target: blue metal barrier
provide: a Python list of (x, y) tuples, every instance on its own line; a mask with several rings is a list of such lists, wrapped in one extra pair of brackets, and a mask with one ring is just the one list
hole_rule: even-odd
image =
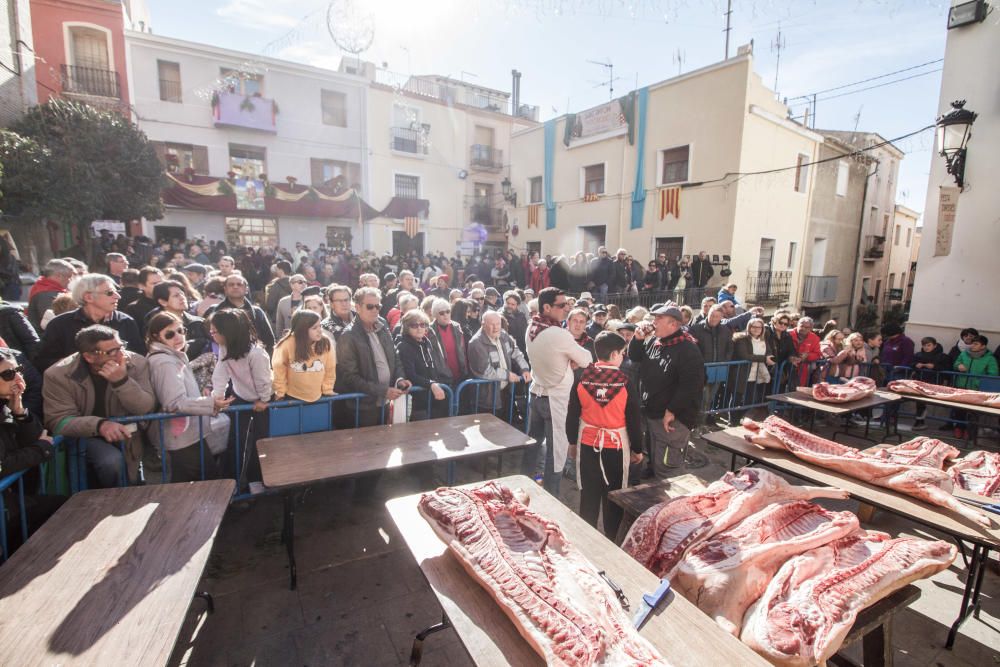
[[(988, 392), (1000, 392), (1000, 377), (949, 370), (917, 369), (907, 366), (893, 366), (889, 375), (892, 380), (911, 379), (938, 385)], [(951, 406), (947, 407), (924, 403), (917, 401), (907, 401), (905, 395), (902, 406), (914, 405), (914, 409), (900, 407), (898, 414), (902, 417), (939, 422), (946, 428), (952, 427), (970, 431), (971, 440), (974, 444), (978, 439), (978, 427), (982, 416), (963, 408), (961, 403), (955, 403)], [(931, 410), (943, 410), (949, 410), (946, 416), (931, 414)]]
[[(16, 483), (19, 520), (22, 544), (29, 538), (29, 531), (24, 493), (24, 476), (32, 469), (25, 469), (0, 478), (0, 557), (0, 562), (4, 562), (8, 559), (10, 554), (7, 527), (8, 513), (4, 493)], [(48, 463), (44, 462), (38, 465), (40, 476), (40, 493), (45, 496), (47, 492), (46, 476)], [(58, 436), (51, 441), (56, 451), (63, 445), (64, 439)], [(56, 470), (56, 488), (62, 487), (62, 478), (57, 465)]]
[[(495, 416), (505, 417), (497, 414), (498, 408), (502, 407), (499, 398), (501, 394), (500, 386), (502, 381), (498, 380), (474, 379), (463, 380), (456, 388), (452, 408), (452, 415), (458, 415), (462, 406), (462, 394), (470, 387), (475, 387), (475, 392), (473, 408), (477, 413), (480, 409), (480, 395), (481, 387), (488, 385), (491, 387), (491, 405), (490, 412)], [(508, 423), (513, 424), (518, 388), (527, 384), (520, 378), (517, 382), (508, 382), (508, 404), (505, 416)]]

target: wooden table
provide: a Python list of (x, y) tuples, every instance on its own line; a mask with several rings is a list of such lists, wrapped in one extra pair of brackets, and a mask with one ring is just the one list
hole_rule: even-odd
[[(836, 416), (846, 416), (855, 412), (866, 411), (864, 435), (859, 436), (850, 432), (850, 423), (846, 426), (844, 431), (835, 431), (831, 438), (836, 441), (836, 436), (841, 433), (873, 442), (880, 442), (869, 437), (872, 408), (898, 403), (902, 400), (902, 396), (888, 391), (878, 390), (873, 394), (855, 401), (836, 403), (817, 401), (812, 397), (811, 388), (801, 388), (794, 391), (766, 396), (770, 400), (810, 410), (810, 430), (815, 430), (815, 416), (817, 411)], [(902, 437), (895, 422), (888, 420), (885, 437)]]
[[(354, 477), (367, 473), (441, 461), (452, 463), (457, 459), (503, 453), (533, 445), (535, 440), (491, 414), (477, 414), (388, 425), (347, 429), (263, 439), (258, 442), (258, 451), (264, 485), (269, 488), (285, 490), (283, 538), (288, 555), (291, 588), (296, 589), (297, 573), (294, 554), (294, 500), (292, 490), (316, 483)], [(453, 483), (453, 467), (449, 467), (448, 484)]]
[[(420, 493), (386, 502), (388, 510), (444, 611), (446, 617), (477, 665), (526, 667), (545, 664), (542, 658), (532, 650), (497, 604), (477, 582), (473, 580), (417, 510)], [(764, 666), (769, 664), (737, 639), (719, 628), (714, 621), (681, 596), (671, 593), (667, 604), (657, 610), (640, 631), (671, 664), (681, 667), (716, 665)], [(625, 554), (609, 540), (527, 477), (513, 476), (496, 480), (510, 487), (524, 489), (530, 496), (530, 508), (559, 524), (571, 543), (624, 590), (634, 612), (643, 593), (654, 591), (659, 582), (656, 576)]]
[(0, 665), (167, 665), (236, 483), (232, 480), (210, 481), (84, 491), (76, 494), (25, 543), (0, 570)]
[(631, 487), (608, 492), (608, 499), (623, 509), (623, 516), (615, 541), (619, 546), (637, 517), (651, 507), (672, 498), (703, 490), (708, 485), (704, 480), (692, 474), (686, 474)]
[[(994, 527), (986, 528), (946, 508), (931, 505), (892, 490), (872, 485), (852, 477), (808, 463), (785, 451), (760, 448), (750, 443), (742, 436), (748, 432), (740, 427), (734, 427), (702, 436), (710, 444), (730, 452), (732, 456), (731, 468), (735, 469), (736, 456), (741, 457), (814, 484), (838, 487), (845, 490), (858, 501), (898, 515), (950, 536), (959, 544), (964, 559), (966, 553), (965, 542), (973, 546), (971, 558), (967, 560), (968, 572), (960, 614), (950, 629), (946, 648), (952, 648), (960, 625), (971, 615), (979, 616), (979, 602), (984, 572), (990, 551), (1000, 549), (1000, 528), (995, 527), (999, 518), (994, 515)], [(953, 495), (973, 499), (989, 500), (960, 490)]]
[[(994, 416), (1000, 418), (1000, 408), (974, 404), (970, 404), (944, 400), (913, 394), (899, 394), (902, 400), (911, 400), (926, 404), (946, 407), (951, 409), (967, 411), (974, 415), (981, 415)], [(978, 439), (978, 429), (970, 428), (966, 439), (975, 445)], [(970, 418), (971, 425), (976, 425), (977, 421)]]

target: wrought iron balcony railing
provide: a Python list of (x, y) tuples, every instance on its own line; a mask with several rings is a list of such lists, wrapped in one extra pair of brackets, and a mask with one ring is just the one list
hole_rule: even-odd
[(121, 99), (120, 79), (117, 71), (68, 65), (61, 65), (61, 74), (63, 91), (67, 93)]

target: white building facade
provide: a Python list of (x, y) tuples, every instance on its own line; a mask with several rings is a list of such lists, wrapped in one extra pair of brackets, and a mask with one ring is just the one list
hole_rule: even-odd
[[(975, 327), (990, 339), (990, 349), (995, 349), (1000, 339), (1000, 320), (996, 283), (997, 250), (1000, 246), (1000, 191), (993, 182), (1000, 168), (1000, 79), (993, 68), (984, 71), (983, 63), (995, 63), (1000, 52), (1000, 22), (992, 18), (948, 30), (938, 110), (942, 114), (949, 112), (951, 101), (966, 100), (965, 108), (978, 113), (967, 148), (964, 191), (955, 192), (956, 180), (947, 173), (945, 159), (935, 153), (931, 160), (926, 203), (923, 214), (923, 235), (918, 260), (919, 270), (914, 285), (907, 335), (915, 339), (929, 335), (936, 337), (947, 348), (955, 342), (962, 327)], [(943, 216), (940, 209), (942, 193), (956, 197)]]
[[(319, 243), (361, 250), (363, 231), (362, 206), (351, 207), (338, 199), (368, 198), (366, 146), (367, 86), (365, 78), (140, 32), (126, 31), (130, 94), (136, 122), (154, 144), (179, 198), (164, 196), (167, 208), (164, 220), (144, 221), (144, 234), (155, 239), (224, 239), (231, 245), (291, 247), (299, 241), (314, 249)], [(224, 179), (232, 192), (222, 195), (212, 179)], [(268, 185), (277, 183), (282, 193)]]

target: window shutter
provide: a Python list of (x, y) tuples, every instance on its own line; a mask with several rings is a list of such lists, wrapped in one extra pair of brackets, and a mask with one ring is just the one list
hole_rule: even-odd
[(208, 151), (206, 146), (196, 146), (198, 145), (192, 147), (192, 152), (195, 172), (203, 175), (209, 175)]
[(313, 186), (320, 186), (324, 183), (323, 174), (323, 161), (315, 158), (310, 158), (311, 176), (311, 182)]

